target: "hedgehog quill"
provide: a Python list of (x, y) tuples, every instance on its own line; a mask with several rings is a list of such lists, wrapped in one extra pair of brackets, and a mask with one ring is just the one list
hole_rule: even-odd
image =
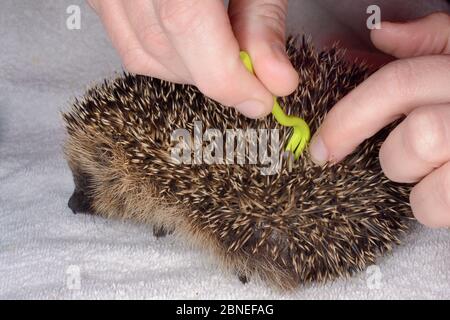
[[(224, 133), (227, 129), (278, 129), (281, 144), (269, 147), (270, 152), (282, 154), (283, 144), (290, 136), (290, 129), (279, 125), (272, 117), (258, 120), (247, 119), (232, 108), (225, 107), (204, 96), (193, 86), (175, 84), (147, 77), (125, 74), (120, 77), (92, 88), (63, 115), (68, 133), (65, 145), (65, 154), (75, 182), (75, 189), (68, 206), (75, 212), (83, 212), (112, 218), (129, 219), (152, 225), (155, 236), (160, 237), (173, 232), (217, 258), (218, 263), (237, 275), (242, 282), (258, 278), (277, 288), (290, 289), (313, 282), (321, 282), (351, 275), (376, 262), (379, 257), (399, 243), (402, 235), (407, 229), (412, 215), (408, 202), (410, 186), (389, 181), (382, 173), (377, 157), (379, 148), (390, 129), (385, 129), (366, 141), (341, 163), (331, 166), (320, 167), (313, 164), (307, 153), (293, 163), (282, 162), (280, 170), (271, 175), (262, 175), (257, 164), (248, 161), (231, 165), (220, 163), (175, 163), (171, 157), (171, 149), (175, 146), (170, 134), (181, 127), (193, 132), (194, 121), (200, 121), (207, 128), (215, 128)], [(368, 76), (369, 72), (363, 64), (350, 64), (345, 62), (340, 51), (335, 48), (317, 53), (308, 41), (291, 38), (287, 45), (287, 52), (300, 77), (300, 85), (294, 93), (278, 100), (285, 111), (305, 119), (314, 133), (327, 112), (337, 101)], [(252, 143), (257, 144), (261, 138), (257, 137)]]

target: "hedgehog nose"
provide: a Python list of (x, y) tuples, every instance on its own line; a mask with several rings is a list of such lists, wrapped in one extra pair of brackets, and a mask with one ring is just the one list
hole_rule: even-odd
[(74, 214), (79, 213), (92, 213), (90, 201), (88, 197), (83, 193), (85, 192), (75, 189), (73, 193), (68, 202), (68, 207), (72, 210)]

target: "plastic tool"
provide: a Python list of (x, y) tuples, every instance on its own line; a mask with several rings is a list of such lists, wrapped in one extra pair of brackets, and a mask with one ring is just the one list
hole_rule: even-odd
[[(274, 96), (274, 103), (272, 111), (272, 114), (280, 125), (291, 127), (293, 127), (293, 132), (288, 142), (286, 147), (286, 151), (290, 151), (294, 156), (296, 160), (299, 158), (306, 146), (310, 139), (310, 130), (308, 125), (302, 118), (291, 115), (286, 115), (282, 108), (280, 106), (277, 101), (277, 97)], [(250, 57), (248, 53), (244, 51), (240, 51), (240, 57), (243, 62), (245, 66), (250, 72), (254, 74), (252, 62)]]

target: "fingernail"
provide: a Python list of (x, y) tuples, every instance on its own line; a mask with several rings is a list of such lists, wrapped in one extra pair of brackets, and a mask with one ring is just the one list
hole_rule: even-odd
[(315, 135), (311, 140), (310, 146), (309, 149), (312, 161), (317, 164), (322, 165), (326, 163), (329, 159), (329, 153), (320, 135)]
[(247, 117), (256, 119), (265, 116), (265, 109), (266, 109), (264, 105), (261, 101), (255, 100), (247, 100), (235, 106), (236, 109), (240, 112)]
[(272, 51), (276, 57), (278, 61), (290, 64), (290, 62), (286, 52), (285, 48), (282, 44), (278, 43), (274, 43), (272, 46)]

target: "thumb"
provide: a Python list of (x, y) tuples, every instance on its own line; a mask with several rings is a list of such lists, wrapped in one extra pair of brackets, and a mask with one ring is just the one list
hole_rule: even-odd
[(376, 29), (371, 32), (371, 39), (375, 46), (379, 49), (398, 58), (406, 58), (425, 55), (438, 54), (450, 54), (450, 15), (442, 12), (437, 12), (416, 20), (404, 23), (382, 22), (381, 29)]
[(252, 59), (255, 72), (258, 78), (266, 87), (269, 91), (278, 96), (284, 96), (290, 94), (297, 88), (299, 80), (298, 74), (291, 64), (285, 51), (285, 24), (287, 8), (287, 0), (231, 0), (229, 7), (229, 15), (235, 36), (239, 43), (241, 49), (248, 51)]

